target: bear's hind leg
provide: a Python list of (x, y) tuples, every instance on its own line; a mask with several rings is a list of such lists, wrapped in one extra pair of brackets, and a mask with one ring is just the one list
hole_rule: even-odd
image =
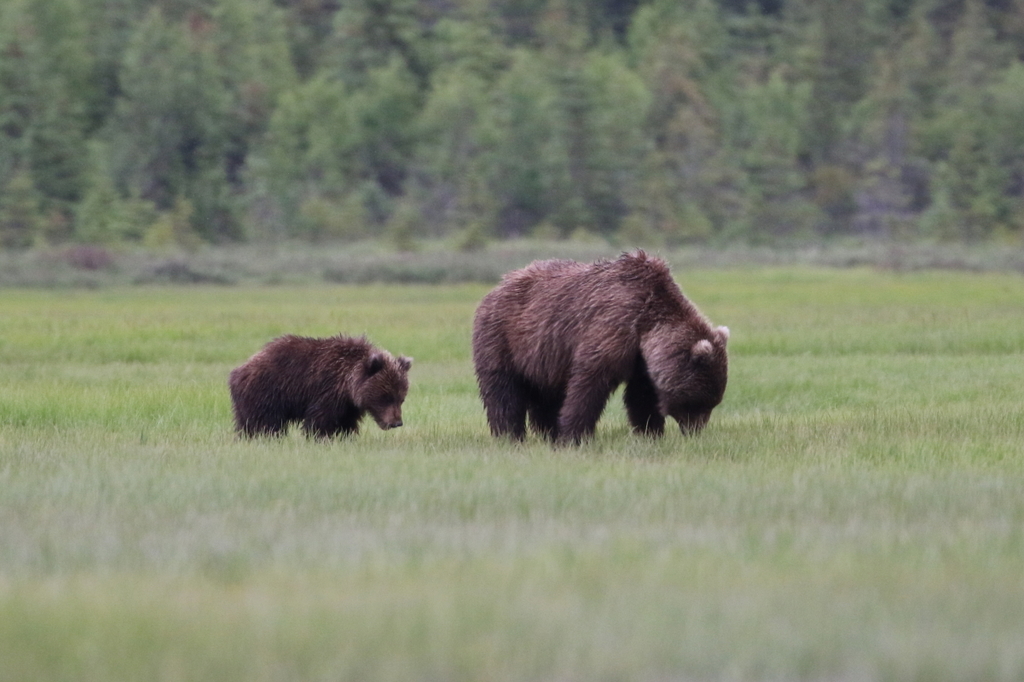
[(624, 393), (624, 401), (629, 421), (635, 433), (652, 436), (661, 436), (664, 431), (665, 418), (660, 414), (657, 395), (642, 359), (639, 359), (637, 367), (632, 377), (627, 383)]
[(526, 429), (527, 399), (525, 388), (521, 381), (506, 373), (494, 371), (478, 373), (478, 380), (480, 391), (491, 432), (496, 437), (508, 435), (514, 440), (519, 441), (524, 440)]

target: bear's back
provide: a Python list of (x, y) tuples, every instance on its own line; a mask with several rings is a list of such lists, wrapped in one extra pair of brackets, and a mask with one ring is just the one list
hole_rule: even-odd
[(544, 327), (563, 331), (598, 317), (606, 318), (605, 324), (617, 323), (630, 324), (654, 303), (660, 314), (673, 310), (685, 316), (687, 302), (672, 279), (667, 266), (661, 259), (649, 257), (644, 251), (636, 251), (612, 260), (601, 260), (594, 263), (582, 263), (570, 260), (552, 260), (536, 261), (521, 269), (506, 274), (501, 283), (484, 299), (481, 308), (485, 315), (494, 317), (517, 327), (526, 327), (525, 332), (541, 330), (533, 327)]

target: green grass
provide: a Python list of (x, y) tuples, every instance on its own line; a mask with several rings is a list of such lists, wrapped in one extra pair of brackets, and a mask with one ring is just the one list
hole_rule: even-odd
[[(489, 437), (469, 362), (469, 329), (484, 286), (403, 287), (145, 288), (61, 292), (0, 290), (0, 680), (1018, 680), (1024, 677), (1024, 282), (1015, 275), (768, 268), (676, 271), (683, 288), (711, 318), (732, 328), (729, 390), (706, 432), (692, 439), (671, 431), (659, 442), (631, 436), (617, 395), (609, 405), (594, 441), (576, 449), (552, 449), (535, 438), (518, 447)], [(367, 422), (358, 438), (318, 445), (294, 433), (277, 442), (239, 442), (232, 435), (226, 373), (272, 337), (285, 332), (321, 335), (365, 332), (378, 345), (415, 357), (403, 429), (384, 433)]]

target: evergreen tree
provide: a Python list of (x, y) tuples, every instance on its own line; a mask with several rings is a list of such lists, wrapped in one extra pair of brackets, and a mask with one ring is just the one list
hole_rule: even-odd
[(440, 235), (452, 230), (464, 230), (474, 227), (486, 235), (494, 225), (496, 207), (486, 186), (487, 165), (493, 161), (493, 151), (489, 143), (495, 139), (494, 131), (485, 130), (488, 84), (474, 73), (453, 69), (435, 78), (435, 84), (417, 122), (419, 141), (412, 169), (413, 185), (408, 189), (418, 203), (421, 222), (431, 235)]
[(324, 65), (324, 54), (327, 50), (326, 45), (333, 34), (333, 18), (342, 5), (336, 0), (275, 0), (276, 5), (287, 8), (287, 16), (286, 25), (292, 65), (303, 79), (312, 78)]
[(158, 211), (152, 203), (138, 197), (123, 198), (114, 183), (108, 165), (109, 154), (103, 143), (93, 142), (90, 152), (91, 165), (86, 178), (86, 186), (82, 200), (78, 203), (74, 234), (76, 241), (95, 244), (117, 244), (125, 242), (139, 242), (158, 217)]
[(87, 160), (85, 141), (86, 120), (84, 114), (88, 92), (89, 59), (83, 42), (79, 40), (74, 2), (62, 0), (44, 8), (35, 3), (24, 4), (14, 1), (0, 6), (0, 185), (10, 182), (16, 173), (28, 171), (40, 211), (53, 217), (46, 231), (48, 238), (64, 239), (74, 204), (80, 199)]
[(256, 151), (258, 160), (250, 174), (250, 186), (266, 187), (266, 200), (273, 209), (267, 213), (274, 221), (262, 226), (265, 233), (281, 236), (298, 236), (307, 230), (301, 209), (306, 201), (339, 201), (355, 184), (355, 155), (351, 145), (355, 123), (349, 104), (347, 90), (339, 80), (321, 76), (284, 93), (271, 117), (264, 144)]
[(125, 52), (120, 79), (122, 92), (106, 132), (113, 157), (112, 171), (121, 190), (153, 202), (160, 210), (170, 210), (179, 196), (185, 196), (196, 209), (192, 218), (194, 229), (208, 241), (236, 239), (241, 235), (227, 180), (231, 97), (220, 71), (210, 34), (216, 29), (212, 21), (200, 14), (190, 15), (184, 23), (170, 23), (159, 10), (151, 10), (136, 30)]
[(842, 157), (842, 132), (845, 114), (858, 102), (865, 92), (865, 66), (870, 63), (871, 47), (865, 24), (865, 10), (863, 2), (824, 2), (815, 3), (818, 37), (816, 67), (810, 75), (812, 86), (809, 112), (808, 133), (810, 151), (815, 163), (838, 163)]
[(660, 2), (641, 9), (634, 20), (630, 38), (632, 58), (651, 98), (644, 129), (648, 150), (643, 158), (639, 188), (632, 203), (628, 229), (638, 239), (671, 242), (702, 241), (723, 230), (739, 229), (741, 199), (738, 175), (728, 163), (723, 138), (724, 123), (719, 108), (730, 110), (736, 87), (727, 67), (728, 40), (718, 7), (709, 0), (698, 0), (686, 3)]
[(31, 175), (23, 171), (14, 172), (0, 189), (0, 249), (24, 249), (33, 245), (39, 237), (42, 224), (39, 195), (32, 183)]
[(1004, 137), (1004, 129), (998, 122), (1002, 115), (996, 111), (993, 90), (1012, 59), (1010, 52), (997, 41), (985, 7), (981, 0), (964, 0), (959, 14), (943, 15), (951, 27), (948, 62), (940, 73), (942, 80), (936, 94), (936, 107), (920, 123), (923, 148), (934, 168), (932, 190), (943, 201), (935, 208), (947, 213), (951, 211), (960, 227), (959, 236), (968, 239), (984, 238), (1012, 223), (1012, 162), (1008, 163), (1002, 148), (1017, 136)]
[(332, 65), (339, 77), (350, 85), (363, 85), (371, 72), (389, 66), (397, 60), (412, 77), (420, 90), (425, 90), (429, 85), (432, 64), (430, 59), (431, 27), (436, 19), (431, 13), (429, 4), (410, 0), (351, 0), (344, 4), (334, 19), (334, 32), (332, 38)]
[(495, 203), (496, 235), (503, 237), (524, 235), (544, 220), (549, 219), (558, 204), (557, 197), (567, 183), (567, 155), (565, 149), (553, 143), (552, 132), (556, 125), (556, 89), (544, 76), (546, 66), (534, 52), (521, 49), (515, 52), (511, 67), (495, 85), (481, 126), (483, 145), (488, 151), (486, 162), (487, 185)]

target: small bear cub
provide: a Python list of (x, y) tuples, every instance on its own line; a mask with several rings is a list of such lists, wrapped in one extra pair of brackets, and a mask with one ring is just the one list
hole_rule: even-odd
[(357, 433), (360, 421), (366, 412), (385, 430), (402, 426), (402, 406), (408, 391), (408, 373), (413, 359), (375, 348), (365, 337), (357, 338), (340, 335), (327, 338), (315, 338), (288, 335), (272, 340), (245, 363), (230, 372), (229, 384), (237, 433), (247, 437), (283, 435), (291, 422), (300, 422), (307, 436), (322, 439)]

